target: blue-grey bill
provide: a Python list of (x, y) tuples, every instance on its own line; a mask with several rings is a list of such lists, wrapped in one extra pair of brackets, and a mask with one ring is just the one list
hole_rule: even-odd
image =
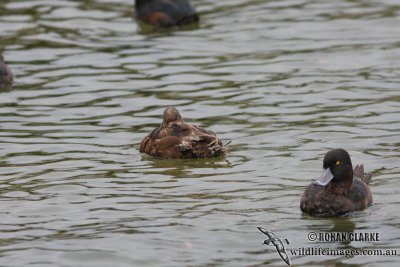
[(323, 185), (321, 186), (326, 186), (333, 178), (334, 177), (330, 170), (330, 168), (326, 168), (318, 179), (319, 180), (314, 181), (314, 184)]

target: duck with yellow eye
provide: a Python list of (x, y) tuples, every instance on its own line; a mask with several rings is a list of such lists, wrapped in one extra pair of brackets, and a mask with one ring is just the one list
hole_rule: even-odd
[(323, 172), (319, 179), (308, 185), (301, 198), (300, 208), (304, 212), (316, 216), (334, 216), (343, 215), (349, 212), (362, 210), (372, 204), (372, 194), (368, 185), (372, 177), (372, 173), (364, 174), (364, 165), (358, 165), (353, 169), (350, 156), (346, 150), (342, 149), (335, 149), (328, 152), (325, 156), (323, 162)]

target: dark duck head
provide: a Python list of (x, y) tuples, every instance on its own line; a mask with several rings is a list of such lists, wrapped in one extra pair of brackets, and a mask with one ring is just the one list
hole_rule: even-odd
[(358, 165), (353, 169), (349, 153), (343, 149), (334, 149), (325, 154), (323, 161), (323, 174), (315, 181), (307, 186), (301, 198), (300, 208), (304, 212), (312, 215), (323, 216), (333, 216), (342, 215), (352, 211), (362, 210), (372, 204), (372, 194), (369, 188), (368, 184), (373, 174), (364, 174), (364, 169), (363, 165)]
[(173, 107), (168, 107), (163, 114), (163, 120), (160, 126), (152, 131), (150, 134), (143, 139), (140, 145), (140, 152), (145, 153), (158, 158), (203, 158), (224, 156), (226, 153), (226, 146), (222, 144), (221, 140), (217, 138), (215, 133), (190, 124), (185, 123), (177, 109)]
[(189, 0), (135, 0), (135, 8), (134, 17), (139, 21), (158, 27), (168, 27), (179, 26), (196, 22), (200, 19), (195, 9), (192, 5)]
[(2, 55), (0, 55), (0, 89), (5, 89), (7, 90), (12, 88), (13, 78), (13, 74), (8, 66), (4, 63), (4, 59)]
[(350, 187), (352, 183), (353, 179), (353, 170), (351, 161), (350, 156), (346, 150), (338, 148), (340, 149), (335, 149), (330, 151), (324, 156), (323, 163), (323, 172), (321, 176), (313, 183), (319, 185), (326, 186), (329, 184), (336, 186), (345, 187)]

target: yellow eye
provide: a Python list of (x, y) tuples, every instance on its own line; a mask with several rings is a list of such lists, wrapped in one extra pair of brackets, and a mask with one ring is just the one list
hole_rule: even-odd
[(336, 162), (336, 166), (340, 165), (341, 163), (341, 161), (337, 160)]

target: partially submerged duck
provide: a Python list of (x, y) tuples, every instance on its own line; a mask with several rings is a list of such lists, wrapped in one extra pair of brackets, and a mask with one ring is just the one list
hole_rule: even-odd
[(323, 162), (323, 172), (319, 179), (308, 185), (301, 198), (301, 202), (300, 207), (303, 212), (317, 216), (334, 216), (343, 215), (348, 212), (361, 210), (364, 209), (372, 204), (372, 194), (368, 185), (372, 177), (372, 173), (364, 174), (364, 165), (357, 165), (353, 171), (350, 155), (343, 149), (335, 149), (328, 152), (325, 156)]
[(140, 145), (140, 152), (145, 153), (158, 158), (167, 159), (182, 158), (186, 159), (195, 158), (200, 158), (217, 157), (226, 155), (226, 147), (214, 132), (192, 125), (185, 123), (176, 108), (170, 107), (165, 109), (163, 116), (163, 121), (159, 127), (155, 129), (147, 136), (143, 139)]
[(13, 74), (8, 66), (4, 63), (4, 59), (2, 55), (0, 55), (0, 89), (9, 89), (12, 87), (13, 79)]
[(192, 23), (199, 21), (199, 17), (195, 9), (191, 4), (189, 0), (135, 0), (135, 10), (134, 17), (139, 21), (158, 27), (167, 27), (180, 26)]

